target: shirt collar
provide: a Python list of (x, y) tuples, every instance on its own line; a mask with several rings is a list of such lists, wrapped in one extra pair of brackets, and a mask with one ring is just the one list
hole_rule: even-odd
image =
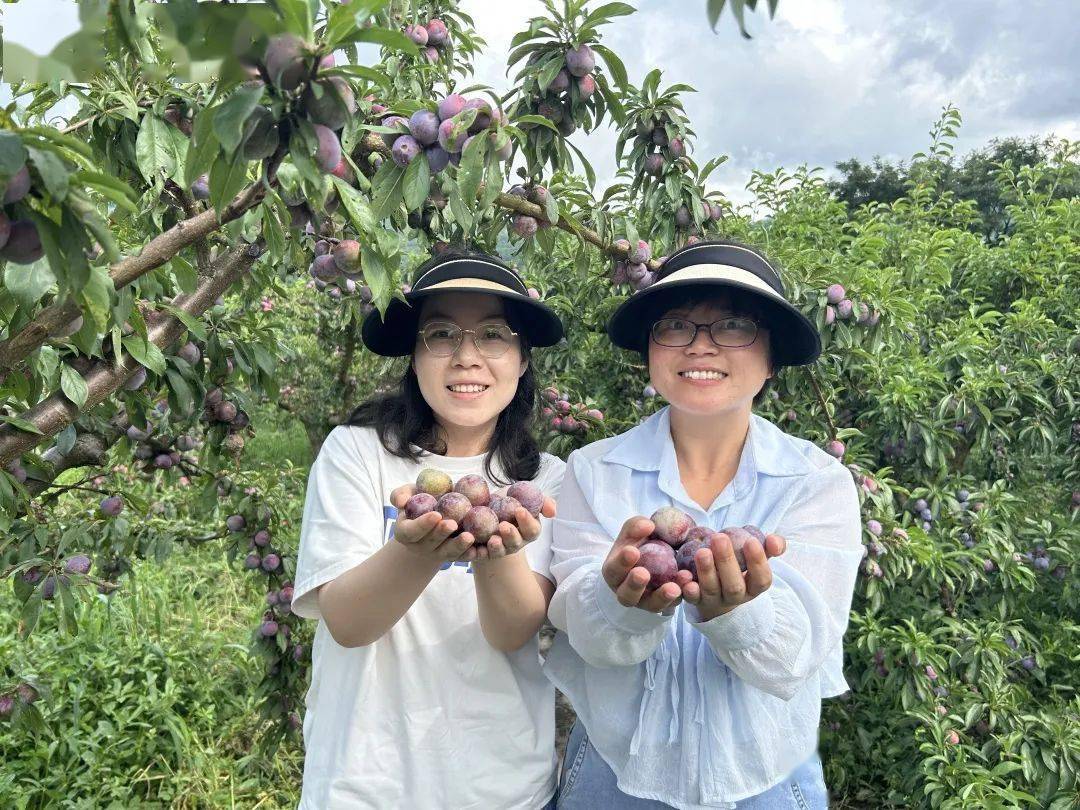
[[(768, 420), (752, 414), (747, 438), (740, 461), (737, 478), (759, 474), (777, 477), (805, 475), (815, 469), (810, 461), (797, 450), (790, 437)], [(675, 462), (673, 443), (671, 439), (669, 406), (666, 406), (640, 424), (623, 434), (614, 446), (603, 455), (603, 460), (643, 471), (656, 471)]]

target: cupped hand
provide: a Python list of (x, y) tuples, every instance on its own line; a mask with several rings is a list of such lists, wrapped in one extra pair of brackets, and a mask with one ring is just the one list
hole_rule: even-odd
[(655, 613), (663, 611), (678, 603), (682, 597), (682, 588), (691, 578), (689, 571), (680, 571), (674, 582), (667, 583), (655, 589), (649, 589), (650, 573), (646, 568), (637, 565), (641, 555), (637, 546), (651, 534), (655, 527), (652, 521), (642, 516), (635, 516), (625, 522), (602, 565), (602, 573), (606, 583), (611, 588), (620, 604)]
[(767, 559), (782, 555), (786, 549), (786, 541), (781, 535), (767, 534), (764, 546), (756, 542), (747, 542), (742, 549), (747, 568), (745, 572), (741, 571), (728, 535), (720, 531), (712, 540), (709, 547), (699, 549), (694, 556), (697, 569), (697, 582), (689, 581), (682, 584), (681, 595), (688, 602), (696, 606), (703, 622), (727, 613), (734, 608), (755, 598), (770, 588), (772, 583), (772, 572)]

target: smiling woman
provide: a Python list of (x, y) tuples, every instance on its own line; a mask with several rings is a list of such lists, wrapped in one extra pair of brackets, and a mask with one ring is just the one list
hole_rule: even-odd
[[(304, 728), (306, 756), (301, 807), (545, 807), (555, 793), (554, 690), (541, 673), (537, 635), (554, 587), (550, 570), (550, 522), (564, 464), (541, 451), (529, 430), (537, 399), (530, 352), (559, 341), (563, 329), (555, 313), (529, 296), (518, 275), (496, 258), (477, 254), (445, 254), (419, 267), (410, 294), (364, 320), (362, 332), (366, 347), (382, 355), (411, 357), (396, 390), (360, 405), (347, 423), (331, 432), (311, 470), (302, 526), (293, 611), (319, 621), (312, 653), (314, 669)], [(468, 510), (458, 525), (450, 514), (400, 512), (425, 467), (424, 479), (466, 480), (483, 494), (514, 481), (531, 481), (543, 495), (539, 518), (519, 505), (512, 523), (502, 519), (495, 535), (475, 544)]]
[(554, 523), (552, 570), (559, 584), (548, 614), (559, 633), (546, 660), (545, 672), (572, 701), (578, 717), (565, 759), (558, 808), (759, 807), (825, 808), (827, 796), (816, 748), (821, 699), (845, 692), (841, 647), (861, 549), (857, 493), (845, 468), (811, 443), (787, 435), (751, 410), (769, 378), (782, 366), (811, 363), (821, 351), (815, 327), (788, 301), (778, 271), (761, 253), (743, 244), (715, 241), (684, 248), (665, 260), (653, 285), (632, 297), (615, 312), (607, 328), (614, 344), (643, 354), (652, 385), (670, 404), (633, 429), (571, 453)]

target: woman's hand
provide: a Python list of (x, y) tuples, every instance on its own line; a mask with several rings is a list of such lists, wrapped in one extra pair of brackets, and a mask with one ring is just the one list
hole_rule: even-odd
[(625, 606), (634, 607), (654, 613), (663, 611), (676, 604), (682, 597), (682, 589), (692, 576), (689, 571), (679, 571), (675, 581), (667, 583), (652, 591), (646, 591), (651, 576), (647, 569), (637, 565), (641, 554), (636, 546), (650, 535), (656, 526), (648, 519), (637, 515), (625, 522), (602, 567), (602, 573), (606, 582), (615, 594), (618, 601)]
[(767, 535), (764, 547), (756, 542), (747, 542), (742, 550), (747, 567), (746, 573), (741, 571), (728, 535), (720, 531), (708, 548), (700, 548), (695, 555), (698, 581), (682, 584), (682, 597), (697, 607), (703, 622), (724, 614), (764, 593), (772, 585), (772, 573), (767, 559), (782, 555), (786, 549), (786, 542), (783, 537), (773, 534)]
[[(500, 521), (498, 534), (491, 537), (485, 546), (476, 546), (478, 554), (477, 559), (499, 559), (519, 551), (539, 536), (541, 529), (539, 517), (534, 517), (523, 507), (519, 507), (515, 514), (516, 526), (508, 521)], [(553, 518), (557, 512), (554, 500), (544, 496), (541, 514), (547, 519)]]
[(391, 503), (399, 510), (394, 529), (393, 539), (415, 554), (422, 557), (440, 562), (475, 559), (475, 554), (469, 556), (473, 539), (467, 532), (451, 537), (458, 527), (453, 520), (444, 520), (438, 512), (431, 512), (414, 519), (408, 519), (404, 512), (404, 506), (416, 491), (412, 485), (405, 485), (394, 490), (391, 494)]
[[(456, 537), (447, 539), (457, 528), (457, 523), (449, 520), (437, 521), (431, 516), (439, 513), (428, 513), (415, 520), (408, 520), (403, 513), (404, 506), (416, 491), (414, 485), (404, 485), (391, 492), (391, 502), (399, 511), (395, 531), (395, 540), (403, 527), (407, 534), (402, 542), (408, 545), (421, 542), (425, 539), (417, 536), (426, 525), (433, 526), (426, 541), (430, 543), (439, 536), (436, 530), (443, 525), (452, 527), (443, 538), (444, 544), (449, 544), (443, 553), (447, 554), (460, 547), (460, 553), (454, 557), (443, 556), (442, 560), (471, 561), (503, 558), (518, 551), (539, 536), (541, 529), (540, 521), (521, 506), (515, 515), (517, 526), (505, 521), (500, 522), (498, 534), (490, 537), (486, 545), (474, 545), (475, 537), (466, 531)], [(557, 512), (554, 500), (545, 496), (540, 514), (547, 518), (553, 518)], [(429, 547), (425, 553), (433, 553)]]

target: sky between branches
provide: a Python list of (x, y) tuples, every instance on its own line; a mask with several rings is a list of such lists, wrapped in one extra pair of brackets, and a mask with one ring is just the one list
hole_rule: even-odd
[[(695, 154), (702, 160), (724, 153), (732, 158), (712, 175), (714, 184), (737, 203), (749, 199), (744, 187), (752, 171), (807, 165), (828, 169), (846, 158), (906, 158), (927, 145), (927, 132), (945, 104), (953, 102), (965, 117), (958, 150), (962, 152), (982, 145), (994, 137), (1052, 134), (1080, 139), (1080, 52), (1075, 47), (1075, 6), (1066, 0), (904, 0), (782, 0), (775, 21), (761, 13), (748, 15), (754, 40), (742, 40), (730, 15), (723, 16), (715, 35), (706, 24), (704, 0), (639, 0), (637, 14), (618, 19), (605, 29), (604, 42), (621, 56), (635, 85), (655, 66), (665, 72), (661, 86), (684, 81), (698, 90), (683, 101), (697, 135)], [(543, 6), (535, 0), (495, 3), (485, 0), (461, 0), (489, 47), (476, 60), (475, 81), (489, 84), (501, 95), (511, 84), (504, 72), (510, 38)], [(77, 26), (74, 0), (24, 0), (3, 7), (4, 37), (44, 54)], [(578, 132), (571, 138), (593, 162), (601, 189), (614, 179), (615, 130), (606, 126), (590, 135)], [(1, 87), (0, 104), (10, 102), (9, 88)]]

